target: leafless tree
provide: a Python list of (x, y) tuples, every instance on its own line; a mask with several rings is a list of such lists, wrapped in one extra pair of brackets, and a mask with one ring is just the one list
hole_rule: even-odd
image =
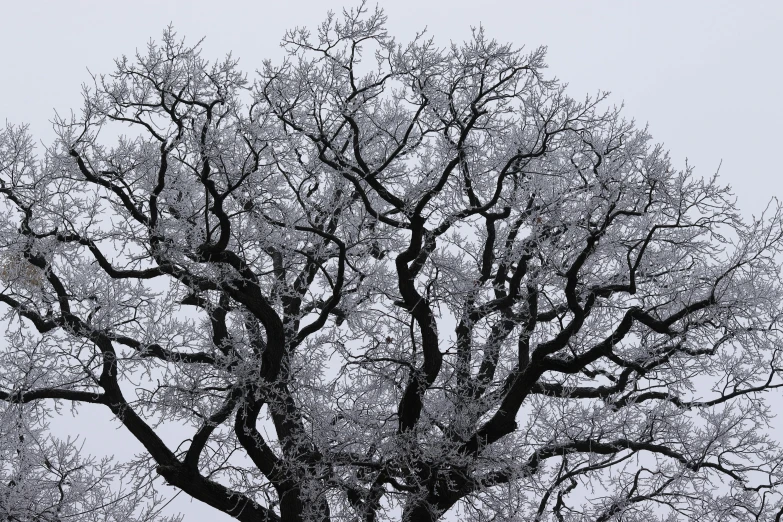
[[(168, 30), (144, 52), (117, 60), (114, 74), (93, 77), (80, 113), (56, 120), (57, 140), (39, 156), (25, 127), (9, 125), (0, 136), (0, 300), (7, 311), (7, 340), (0, 353), (0, 400), (14, 427), (4, 431), (0, 513), (10, 520), (64, 520), (79, 513), (79, 492), (107, 473), (132, 473), (137, 482), (157, 476), (201, 502), (243, 521), (432, 521), (453, 516), (466, 521), (780, 520), (781, 452), (770, 432), (769, 390), (780, 387), (782, 210), (774, 203), (760, 219), (743, 221), (727, 188), (672, 167), (665, 151), (599, 95), (577, 102), (544, 75), (544, 49), (527, 53), (490, 39), (478, 28), (467, 43), (441, 48), (423, 35), (404, 45), (387, 36), (384, 13), (361, 7), (327, 19), (316, 31), (290, 30), (284, 38), (285, 61), (265, 63), (251, 83), (230, 57), (212, 64)], [(110, 410), (148, 455), (129, 463), (80, 464), (79, 447), (41, 432), (48, 414), (69, 403)], [(116, 490), (104, 517), (153, 517), (155, 499), (141, 486), (132, 506)], [(14, 494), (36, 514), (7, 515), (3, 508)], [(180, 425), (181, 444), (164, 443), (159, 428)], [(25, 489), (11, 476), (30, 476)], [(10, 444), (29, 432), (28, 444)]]

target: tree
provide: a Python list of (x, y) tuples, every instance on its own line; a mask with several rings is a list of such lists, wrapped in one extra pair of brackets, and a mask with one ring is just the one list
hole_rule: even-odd
[[(2, 485), (0, 503), (17, 490), (34, 510), (8, 520), (58, 520), (49, 508), (111, 467), (70, 465), (80, 448), (41, 435), (45, 417), (63, 404), (109, 409), (146, 451), (146, 457), (116, 467), (139, 481), (155, 475), (204, 503), (242, 521), (437, 520), (450, 511), (463, 520), (780, 520), (782, 453), (769, 431), (768, 391), (781, 386), (780, 334), (783, 215), (777, 203), (749, 223), (740, 216), (728, 187), (672, 168), (666, 152), (600, 95), (577, 102), (555, 81), (543, 77), (544, 49), (527, 53), (489, 39), (477, 28), (469, 42), (444, 49), (422, 35), (402, 46), (386, 34), (384, 13), (362, 7), (326, 19), (314, 33), (299, 28), (285, 34), (283, 63), (266, 62), (251, 84), (232, 57), (211, 64), (169, 29), (142, 54), (117, 60), (115, 72), (85, 87), (82, 113), (54, 121), (58, 140), (38, 156), (25, 126), (8, 125), (0, 137), (2, 292), (9, 328), (0, 363), (0, 397), (17, 424), (3, 438), (13, 442), (24, 429), (49, 443), (5, 452), (33, 477), (78, 467), (81, 479), (70, 483), (32, 478), (38, 489)], [(169, 422), (180, 426), (181, 444), (165, 443), (158, 429)], [(128, 512), (154, 517), (144, 492)]]

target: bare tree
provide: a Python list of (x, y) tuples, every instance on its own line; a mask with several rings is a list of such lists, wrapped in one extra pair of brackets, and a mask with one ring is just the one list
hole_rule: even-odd
[[(478, 28), (470, 41), (443, 49), (422, 35), (402, 46), (386, 34), (384, 13), (360, 8), (329, 18), (313, 33), (300, 28), (285, 34), (283, 64), (265, 63), (251, 84), (231, 57), (211, 64), (169, 30), (143, 53), (116, 61), (116, 71), (85, 86), (82, 112), (54, 123), (59, 138), (39, 156), (25, 127), (8, 126), (0, 137), (2, 292), (9, 327), (0, 362), (0, 395), (7, 415), (20, 419), (5, 440), (42, 427), (47, 414), (65, 402), (109, 409), (149, 455), (124, 466), (137, 478), (158, 476), (194, 498), (243, 521), (433, 521), (452, 514), (467, 521), (780, 520), (781, 451), (769, 432), (769, 390), (780, 387), (781, 247), (783, 216), (777, 204), (752, 223), (742, 220), (726, 187), (672, 168), (665, 152), (599, 96), (576, 102), (556, 82), (542, 77), (544, 49), (527, 53), (489, 39)], [(63, 481), (33, 478), (24, 502), (45, 490), (47, 514), (71, 489), (101, 477), (101, 466), (79, 468), (84, 478), (65, 484), (78, 463), (21, 447), (7, 455), (41, 474), (59, 468)], [(179, 424), (182, 443), (164, 443), (159, 427)], [(15, 486), (3, 486), (0, 507)]]

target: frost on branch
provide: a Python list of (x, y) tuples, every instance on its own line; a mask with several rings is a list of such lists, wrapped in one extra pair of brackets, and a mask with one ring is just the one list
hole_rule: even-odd
[(83, 445), (75, 440), (58, 440), (45, 433), (39, 417), (47, 414), (40, 406), (3, 405), (0, 414), (0, 520), (12, 522), (62, 522), (68, 520), (87, 520), (103, 522), (178, 522), (181, 518), (159, 517), (161, 508), (165, 506), (165, 500), (155, 494), (150, 477), (108, 459), (98, 460), (86, 457)]
[[(780, 252), (783, 214), (775, 201), (760, 219), (743, 220), (727, 187), (671, 166), (667, 154), (599, 95), (578, 101), (544, 75), (544, 49), (526, 52), (491, 40), (478, 28), (468, 42), (443, 48), (423, 35), (401, 45), (386, 33), (384, 13), (361, 8), (330, 17), (313, 32), (301, 28), (285, 33), (283, 62), (265, 62), (252, 80), (240, 71), (234, 57), (210, 63), (171, 31), (85, 88), (82, 112), (56, 122), (57, 142), (38, 153), (25, 127), (9, 125), (0, 136), (0, 296), (9, 326), (0, 366), (0, 397), (20, 424), (6, 424), (5, 441), (22, 429), (36, 433), (25, 441), (2, 477), (23, 476), (45, 487), (3, 504), (50, 514), (72, 501), (58, 500), (58, 477), (68, 474), (74, 492), (116, 469), (165, 482), (241, 521), (434, 520), (451, 517), (469, 521), (774, 520), (781, 510), (780, 446), (769, 434), (770, 399), (781, 384), (778, 328), (781, 314)], [(110, 410), (147, 453), (132, 463), (88, 462), (77, 445), (49, 438), (40, 419), (70, 403)], [(155, 498), (139, 497), (134, 513), (154, 513)], [(123, 507), (120, 491), (102, 482)], [(8, 485), (3, 500), (22, 490)]]

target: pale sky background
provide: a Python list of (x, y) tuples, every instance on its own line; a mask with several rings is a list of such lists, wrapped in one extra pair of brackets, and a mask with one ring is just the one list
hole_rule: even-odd
[[(721, 179), (732, 186), (746, 215), (759, 214), (773, 196), (783, 197), (783, 169), (781, 165), (783, 105), (780, 98), (783, 75), (783, 0), (741, 1), (716, 0), (594, 1), (401, 0), (378, 2), (387, 11), (389, 32), (403, 42), (425, 27), (441, 46), (468, 39), (471, 26), (483, 25), (489, 37), (532, 49), (540, 45), (548, 46), (549, 73), (570, 84), (568, 91), (576, 99), (600, 90), (611, 90), (613, 103), (625, 103), (625, 115), (643, 125), (648, 122), (653, 138), (669, 149), (676, 168), (684, 168), (686, 157), (698, 175), (709, 176), (720, 166)], [(278, 43), (285, 29), (298, 25), (314, 28), (330, 9), (355, 6), (357, 2), (317, 1), (149, 1), (16, 1), (0, 0), (0, 122), (29, 123), (34, 134), (46, 143), (54, 137), (49, 122), (56, 110), (63, 114), (80, 107), (80, 85), (90, 79), (88, 69), (95, 73), (111, 73), (114, 58), (142, 49), (151, 37), (158, 38), (165, 26), (172, 22), (179, 34), (193, 41), (206, 36), (203, 48), (207, 57), (219, 57), (231, 51), (240, 61), (240, 66), (251, 75), (266, 57), (278, 61), (283, 55)], [(90, 422), (90, 445), (99, 453), (122, 441), (124, 451), (138, 451), (129, 437), (108, 427), (106, 411), (94, 410), (94, 418), (80, 415), (81, 427)], [(184, 494), (171, 505), (184, 512), (188, 522), (231, 520), (198, 502), (189, 503)]]

